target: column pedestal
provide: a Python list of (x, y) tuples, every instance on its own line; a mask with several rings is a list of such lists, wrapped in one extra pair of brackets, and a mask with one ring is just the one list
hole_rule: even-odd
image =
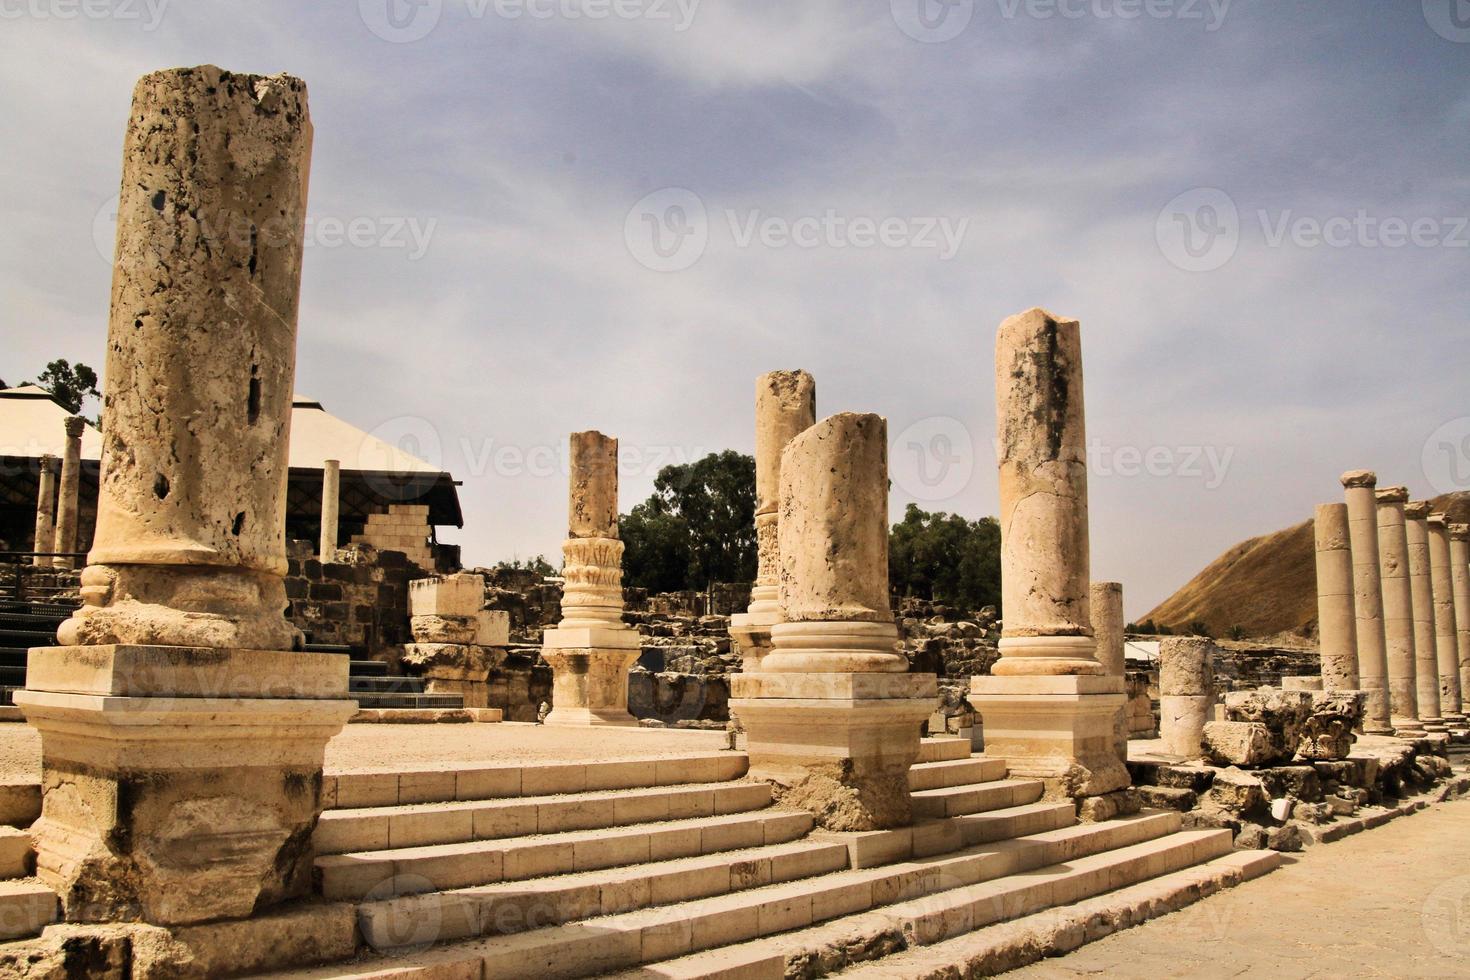
[(628, 712), (628, 672), (641, 653), (641, 638), (637, 632), (625, 627), (561, 627), (544, 631), (542, 656), (553, 670), (553, 709), (544, 722), (551, 725), (610, 726), (633, 727), (638, 721)]

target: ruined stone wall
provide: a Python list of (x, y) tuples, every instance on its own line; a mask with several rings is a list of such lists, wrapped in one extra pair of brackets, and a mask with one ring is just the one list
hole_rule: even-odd
[(430, 574), (411, 563), (403, 553), (389, 550), (382, 551), (367, 545), (349, 545), (338, 549), (339, 562), (321, 563), (315, 556), (315, 544), (295, 540), (289, 544), (286, 593), (290, 603), (287, 617), (307, 635), (309, 643), (344, 644), (353, 647), (353, 658), (387, 661), (396, 671), (404, 642), (409, 642), (408, 581)]

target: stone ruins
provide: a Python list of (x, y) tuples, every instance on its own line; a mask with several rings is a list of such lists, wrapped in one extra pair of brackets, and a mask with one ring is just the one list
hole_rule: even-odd
[[(1125, 631), (1122, 584), (1091, 581), (1081, 323), (1033, 307), (1001, 322), (994, 347), (1003, 609), (954, 612), (890, 593), (888, 421), (873, 413), (816, 414), (815, 379), (799, 370), (758, 377), (754, 412), (758, 575), (748, 592), (655, 597), (623, 586), (617, 439), (593, 430), (571, 433), (567, 535), (558, 579), (532, 571), (436, 569), (425, 503), (393, 501), (354, 534), (341, 530), (342, 461), (324, 460), (319, 530), (287, 542), (285, 508), (312, 125), (303, 81), (203, 67), (154, 72), (138, 81), (126, 130), (107, 352), (100, 498), (91, 551), (76, 560), (81, 419), (68, 420), (65, 457), (40, 461), (33, 562), (79, 567), (80, 607), (29, 653), (17, 712), (39, 735), (40, 782), (0, 783), (0, 976), (25, 978), (346, 977), (949, 977), (993, 975), (1141, 923), (1277, 869), (1283, 852), (1326, 843), (1470, 789), (1456, 746), (1470, 741), (1461, 695), (1470, 686), (1470, 531), (1365, 470), (1344, 474), (1345, 500), (1315, 510), (1321, 666), (1264, 686), (1218, 670), (1219, 646), (1204, 636), (1164, 637), (1156, 665), (1139, 667)], [(402, 649), (391, 664), (353, 654), (376, 645)]]

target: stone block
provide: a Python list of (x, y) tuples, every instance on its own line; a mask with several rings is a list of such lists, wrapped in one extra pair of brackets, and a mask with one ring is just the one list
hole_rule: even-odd
[(1339, 690), (1313, 693), (1310, 714), (1299, 729), (1296, 751), (1302, 760), (1325, 761), (1341, 760), (1346, 758), (1356, 738), (1354, 730), (1361, 722), (1365, 710), (1366, 693), (1358, 691)]
[(1206, 803), (1211, 807), (1229, 814), (1242, 814), (1257, 810), (1264, 806), (1267, 797), (1264, 786), (1260, 779), (1237, 768), (1231, 767), (1218, 771), (1210, 789), (1205, 796)]
[(510, 616), (509, 612), (504, 610), (480, 610), (476, 615), (476, 629), (474, 642), (480, 646), (503, 647), (509, 644)]
[(1257, 722), (1212, 721), (1205, 724), (1203, 731), (1203, 746), (1206, 760), (1213, 764), (1225, 766), (1258, 766), (1277, 760), (1278, 754), (1273, 748), (1273, 742), (1270, 731), (1264, 725)]
[(1269, 796), (1275, 798), (1288, 797), (1305, 802), (1314, 802), (1322, 800), (1322, 789), (1321, 780), (1316, 769), (1308, 765), (1263, 768), (1254, 773), (1262, 782)]
[(1238, 722), (1252, 722), (1262, 724), (1269, 733), (1271, 744), (1270, 761), (1288, 761), (1296, 754), (1303, 729), (1313, 712), (1313, 693), (1304, 691), (1289, 691), (1273, 688), (1263, 688), (1253, 691), (1232, 691), (1225, 695), (1225, 712), (1228, 720)]
[(485, 601), (484, 576), (470, 573), (459, 573), (452, 575), (412, 580), (409, 584), (410, 616), (475, 617), (483, 608)]

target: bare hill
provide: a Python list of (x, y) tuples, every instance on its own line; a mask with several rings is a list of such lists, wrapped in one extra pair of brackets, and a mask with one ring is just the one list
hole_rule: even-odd
[[(1227, 550), (1175, 593), (1141, 619), (1179, 631), (1187, 624), (1202, 620), (1212, 636), (1227, 637), (1236, 626), (1248, 637), (1267, 637), (1287, 633), (1314, 635), (1317, 612), (1313, 521), (1308, 520), (1289, 528), (1247, 540)], [(1470, 493), (1459, 492), (1432, 498), (1436, 509), (1445, 511), (1453, 521), (1470, 523)]]

